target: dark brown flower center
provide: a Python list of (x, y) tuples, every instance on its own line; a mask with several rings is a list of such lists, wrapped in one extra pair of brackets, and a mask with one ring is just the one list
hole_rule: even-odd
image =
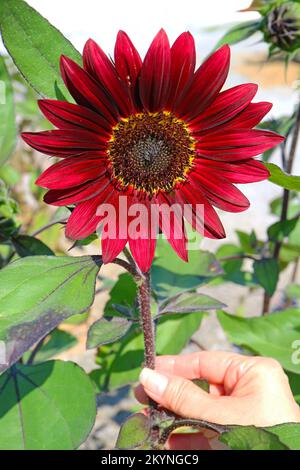
[(168, 111), (156, 113), (142, 113), (131, 116), (119, 122), (114, 128), (108, 151), (113, 177), (125, 188), (130, 186), (146, 192), (151, 196), (159, 190), (170, 191), (177, 182), (185, 180), (186, 175), (191, 167), (195, 155), (194, 146), (194, 141), (185, 123), (177, 118)]

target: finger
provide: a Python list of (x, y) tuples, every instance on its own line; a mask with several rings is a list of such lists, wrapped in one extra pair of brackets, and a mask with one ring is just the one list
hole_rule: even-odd
[(211, 447), (207, 438), (200, 433), (186, 433), (184, 434), (174, 434), (170, 436), (165, 446), (166, 450), (211, 450)]
[(147, 395), (162, 406), (184, 417), (197, 417), (201, 416), (201, 409), (205, 410), (216, 398), (205, 392), (192, 382), (184, 378), (175, 376), (168, 376), (147, 368), (144, 368), (140, 375), (140, 381)]
[[(137, 384), (133, 389), (133, 390), (136, 400), (143, 404), (147, 405), (149, 403), (149, 399), (144, 389), (144, 388), (141, 384)], [(210, 384), (209, 389), (209, 393), (216, 396), (221, 396), (225, 394), (224, 389), (225, 388), (221, 385)]]
[(203, 378), (214, 384), (223, 384), (228, 368), (234, 363), (238, 367), (247, 362), (252, 358), (229, 352), (215, 351), (202, 351), (200, 352), (177, 356), (161, 356), (157, 357), (155, 366), (156, 370), (174, 375), (181, 376), (189, 379), (196, 378)]
[(245, 406), (249, 407), (248, 399), (224, 396), (217, 396), (207, 393), (190, 381), (184, 378), (176, 376), (169, 376), (156, 371), (144, 368), (140, 375), (140, 381), (147, 395), (160, 405), (177, 414), (186, 418), (194, 418), (222, 424), (249, 424), (249, 418), (245, 412)]

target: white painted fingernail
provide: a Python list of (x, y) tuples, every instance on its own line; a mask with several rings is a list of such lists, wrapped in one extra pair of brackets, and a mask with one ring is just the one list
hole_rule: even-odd
[(153, 370), (148, 368), (144, 368), (141, 372), (140, 376), (139, 378), (142, 385), (150, 392), (158, 396), (162, 396), (164, 393), (168, 384), (168, 378), (164, 375)]

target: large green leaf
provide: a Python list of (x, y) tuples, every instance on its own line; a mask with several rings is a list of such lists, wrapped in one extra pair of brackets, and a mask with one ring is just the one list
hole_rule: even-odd
[(0, 450), (69, 450), (76, 449), (87, 437), (93, 425), (96, 414), (96, 404), (94, 388), (89, 378), (80, 367), (71, 362), (51, 361), (32, 366), (15, 365), (0, 377)]
[(20, 234), (22, 235), (17, 235), (12, 238), (12, 242), (15, 249), (17, 253), (20, 257), (32, 256), (43, 255), (49, 256), (54, 255), (53, 251), (44, 243), (40, 240), (34, 237), (28, 235), (24, 235)]
[(14, 105), (13, 90), (11, 80), (6, 67), (3, 57), (0, 57), (0, 165), (4, 163), (8, 159), (16, 144), (16, 138), (17, 132), (16, 127)]
[(228, 445), (233, 450), (300, 450), (300, 424), (294, 423), (286, 423), (269, 427), (261, 428), (253, 426), (229, 426), (229, 429), (223, 432), (219, 438), (220, 441)]
[(253, 426), (247, 426), (243, 427), (234, 427), (228, 431), (222, 434), (219, 438), (220, 441), (226, 444), (233, 450), (288, 450), (289, 448), (284, 444), (280, 441), (279, 437), (264, 429), (257, 428)]
[(189, 262), (187, 263), (180, 259), (166, 240), (161, 239), (157, 241), (156, 257), (151, 271), (152, 275), (152, 285), (159, 298), (169, 297), (185, 290), (197, 287), (202, 284), (208, 282), (222, 272), (220, 265), (213, 254), (207, 251), (193, 250), (189, 251)]
[(296, 176), (290, 175), (284, 172), (276, 165), (272, 163), (264, 163), (270, 173), (269, 181), (270, 181), (275, 184), (284, 188), (290, 190), (300, 191), (300, 176)]
[[(39, 348), (34, 356), (32, 363), (36, 364), (41, 363), (53, 358), (57, 355), (69, 349), (77, 344), (77, 338), (63, 330), (55, 329), (46, 339), (43, 343), (43, 345)], [(27, 351), (22, 357), (23, 362), (27, 363), (33, 351)]]
[[(100, 390), (111, 390), (136, 381), (138, 377), (144, 358), (143, 354), (144, 348), (142, 334), (137, 326), (126, 338), (112, 345), (101, 348), (98, 354), (97, 362), (102, 368), (92, 372), (91, 376)], [(159, 355), (166, 354), (178, 354), (187, 343), (193, 334), (200, 326), (204, 314), (194, 314), (187, 316), (180, 315), (169, 317), (163, 317), (159, 322), (157, 329), (157, 352)]]
[(266, 429), (273, 434), (279, 437), (280, 441), (287, 446), (292, 450), (300, 450), (300, 424), (296, 423), (286, 423), (267, 428)]
[(0, 371), (4, 370), (19, 359), (23, 353), (52, 330), (65, 319), (72, 315), (85, 312), (94, 301), (95, 281), (101, 264), (99, 257), (73, 257), (35, 256), (23, 258), (12, 263), (0, 271), (0, 340), (5, 341), (6, 347), (6, 358), (7, 364), (0, 364)]
[(81, 57), (68, 40), (53, 26), (35, 10), (22, 0), (1, 0), (0, 5), (0, 27), (2, 36), (5, 46), (22, 74), (35, 90), (46, 97), (53, 98), (70, 97), (63, 83), (59, 69), (59, 61), (62, 53), (80, 63)]
[(246, 39), (253, 35), (257, 31), (259, 27), (260, 23), (259, 21), (249, 21), (236, 25), (235, 25), (226, 32), (224, 36), (220, 39), (215, 48), (216, 49), (220, 47), (225, 44), (233, 45)]
[(218, 312), (218, 318), (228, 338), (231, 342), (248, 350), (263, 356), (273, 357), (280, 362), (285, 369), (300, 375), (300, 365), (299, 361), (295, 359), (297, 351), (292, 347), (299, 340), (300, 324), (300, 308), (292, 308), (284, 311), (272, 313), (262, 317), (248, 318), (242, 318), (234, 316), (224, 312)]

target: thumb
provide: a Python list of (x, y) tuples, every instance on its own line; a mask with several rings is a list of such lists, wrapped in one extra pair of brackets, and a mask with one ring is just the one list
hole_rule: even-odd
[(140, 381), (144, 388), (146, 394), (156, 402), (171, 411), (183, 417), (190, 418), (208, 420), (212, 417), (210, 411), (215, 404), (216, 397), (208, 394), (189, 380), (178, 376), (169, 376), (144, 367), (140, 375)]

